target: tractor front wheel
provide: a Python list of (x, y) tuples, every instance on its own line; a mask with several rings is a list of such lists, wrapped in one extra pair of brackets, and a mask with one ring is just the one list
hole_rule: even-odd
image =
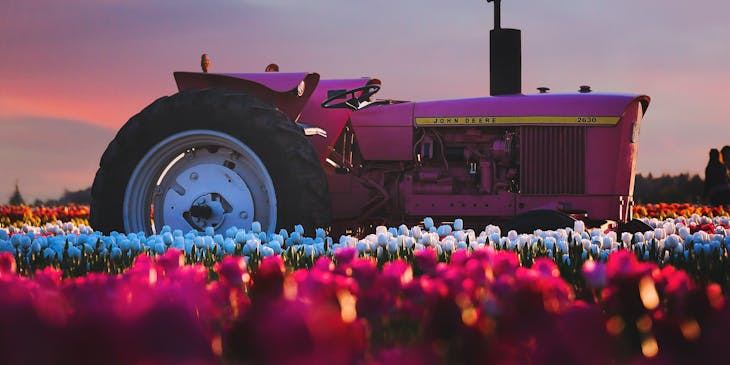
[(231, 227), (251, 229), (253, 221), (259, 222), (263, 231), (273, 232), (278, 228), (292, 229), (294, 225), (301, 224), (308, 230), (329, 225), (330, 205), (326, 179), (315, 151), (299, 127), (275, 108), (246, 93), (214, 89), (184, 91), (169, 97), (161, 98), (130, 119), (120, 130), (103, 155), (92, 187), (91, 226), (106, 233), (113, 231), (159, 233), (164, 225), (185, 231), (212, 228), (219, 234)]

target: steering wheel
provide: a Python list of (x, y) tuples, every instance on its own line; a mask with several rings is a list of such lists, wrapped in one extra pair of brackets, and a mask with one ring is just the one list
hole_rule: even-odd
[[(331, 96), (321, 103), (322, 108), (347, 108), (353, 110), (358, 110), (372, 103), (369, 98), (380, 90), (381, 86), (377, 84), (371, 84), (348, 90), (344, 90)], [(332, 104), (332, 102), (341, 99), (346, 99), (345, 101)], [(362, 93), (358, 98), (355, 94), (362, 91)]]

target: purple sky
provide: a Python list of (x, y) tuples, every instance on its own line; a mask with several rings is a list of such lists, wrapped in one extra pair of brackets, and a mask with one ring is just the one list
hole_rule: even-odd
[[(158, 97), (176, 92), (172, 72), (176, 70), (197, 71), (200, 53), (209, 53), (212, 59), (211, 72), (255, 72), (274, 61), (285, 71), (314, 71), (326, 78), (372, 76), (384, 81), (380, 96), (416, 100), (468, 97), (488, 94), (488, 33), (492, 26), (492, 6), (483, 0), (401, 0), (397, 1), (311, 0), (65, 0), (0, 0), (0, 47), (5, 61), (0, 69), (0, 126), (4, 136), (0, 151), (4, 173), (0, 175), (0, 202), (6, 202), (17, 178), (26, 200), (57, 198), (65, 189), (76, 190), (90, 186), (103, 149), (126, 120)], [(545, 1), (503, 0), (502, 26), (522, 29), (523, 55), (523, 92), (532, 94), (537, 86), (549, 86), (553, 92), (573, 91), (585, 83), (597, 91), (645, 93), (653, 99), (642, 126), (638, 173), (703, 173), (709, 148), (730, 144), (730, 103), (726, 99), (730, 85), (730, 21), (730, 3), (718, 0), (700, 2), (645, 0), (577, 0)]]

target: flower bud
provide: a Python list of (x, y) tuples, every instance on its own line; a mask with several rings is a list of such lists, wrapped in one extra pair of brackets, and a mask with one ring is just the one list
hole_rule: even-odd
[(419, 240), (422, 236), (422, 232), (419, 226), (414, 226), (411, 230), (413, 238), (414, 238), (417, 240)]
[(425, 217), (427, 218), (424, 218), (424, 227), (428, 230), (434, 226), (434, 223), (433, 218), (429, 217)]
[(392, 254), (397, 252), (398, 251), (398, 247), (397, 243), (395, 239), (391, 239), (387, 242), (386, 247), (388, 252)]
[(601, 248), (607, 250), (612, 248), (612, 240), (608, 237), (603, 237), (602, 244)]
[(567, 242), (562, 240), (558, 240), (560, 241), (557, 241), (557, 247), (560, 252), (568, 252)]
[(448, 236), (452, 231), (452, 227), (449, 225), (440, 225), (437, 230), (439, 237), (443, 237), (441, 238)]
[(364, 240), (360, 240), (359, 242), (358, 240), (357, 247), (358, 253), (362, 254), (363, 253), (367, 253), (371, 251), (368, 241)]
[(243, 247), (242, 250), (243, 255), (244, 255), (248, 256), (258, 251), (259, 246), (259, 242), (255, 240), (251, 239), (247, 241)]
[(8, 252), (0, 252), (0, 277), (11, 275), (16, 273), (17, 266), (16, 265), (15, 259), (12, 253)]
[[(56, 251), (53, 249), (49, 247), (50, 248), (46, 248), (43, 252), (43, 257), (47, 259), (52, 259), (57, 257)], [(13, 254), (15, 253), (13, 252), (12, 252)]]
[(272, 248), (265, 245), (262, 245), (260, 248), (260, 253), (262, 257), (269, 257), (274, 255), (275, 253), (273, 249)]

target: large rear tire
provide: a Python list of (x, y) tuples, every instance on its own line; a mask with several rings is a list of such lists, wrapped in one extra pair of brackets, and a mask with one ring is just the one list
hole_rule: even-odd
[(258, 221), (264, 231), (273, 232), (279, 228), (291, 229), (298, 223), (310, 232), (317, 227), (326, 228), (330, 222), (330, 202), (326, 179), (316, 152), (299, 127), (274, 107), (246, 93), (217, 89), (187, 90), (159, 99), (129, 120), (120, 130), (104, 152), (92, 188), (90, 223), (94, 229), (107, 233), (111, 231), (159, 233), (164, 224), (185, 231), (213, 228), (218, 234), (233, 226), (250, 229), (253, 221)]

